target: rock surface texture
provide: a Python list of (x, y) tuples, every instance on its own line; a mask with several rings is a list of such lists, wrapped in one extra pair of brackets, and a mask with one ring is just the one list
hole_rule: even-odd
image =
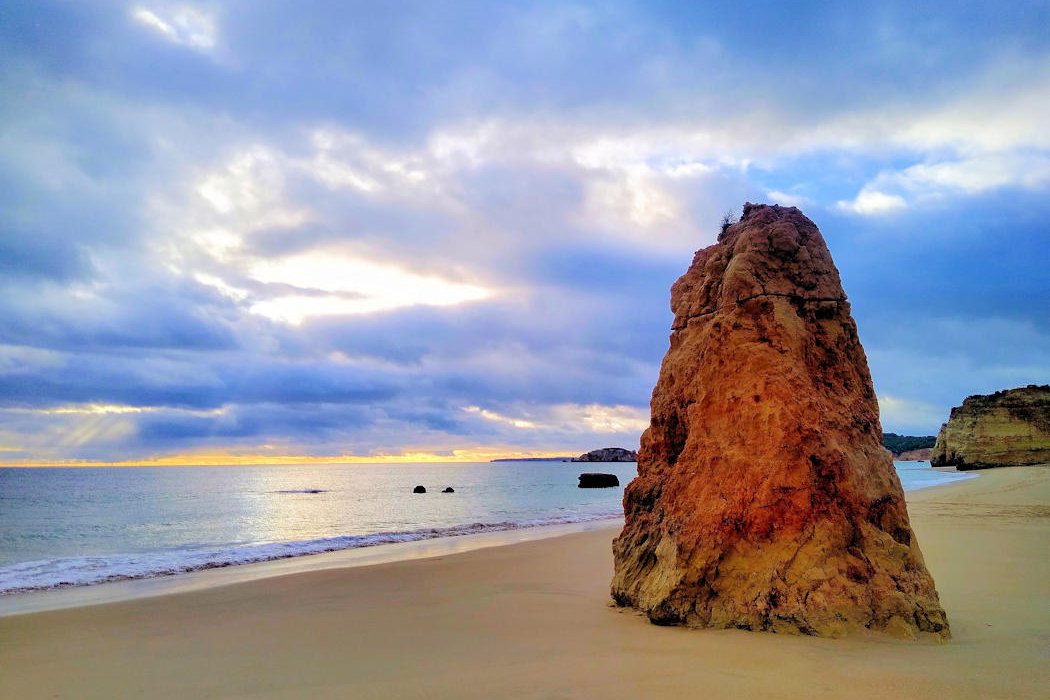
[(651, 424), (642, 436), (637, 478), (625, 488), (625, 528), (613, 544), (615, 569), (611, 592), (617, 603), (644, 611), (654, 623), (837, 636), (862, 627), (911, 638), (921, 631), (947, 638), (949, 625), (909, 523), (903, 492), (888, 451), (882, 448), (878, 408), (864, 353), (833, 261), (818, 228), (797, 209), (747, 204), (741, 221), (724, 230), (717, 244), (697, 252), (688, 271), (671, 288), (671, 308), (675, 315), (670, 343), (651, 402)]
[(976, 395), (966, 398), (962, 405), (951, 410), (949, 421), (940, 429), (931, 457), (932, 466), (954, 466), (961, 470), (977, 469), (1004, 466), (1050, 463), (1050, 385), (1030, 385), (1026, 387), (1000, 391), (990, 395)]
[(574, 462), (633, 462), (637, 461), (637, 452), (633, 450), (629, 450), (621, 448), (604, 448), (591, 451), (573, 459)]

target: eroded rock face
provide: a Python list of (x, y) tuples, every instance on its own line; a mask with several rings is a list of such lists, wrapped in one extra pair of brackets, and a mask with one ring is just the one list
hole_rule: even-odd
[(906, 461), (928, 461), (931, 459), (932, 449), (927, 447), (903, 452), (893, 457), (895, 460)]
[(990, 395), (976, 395), (968, 397), (961, 406), (953, 408), (948, 422), (942, 426), (931, 456), (932, 466), (954, 466), (961, 470), (988, 468), (1002, 466), (1050, 463), (1050, 385), (1030, 385), (1026, 387), (1000, 391)]
[(671, 288), (671, 308), (675, 315), (670, 343), (651, 402), (651, 425), (642, 436), (637, 478), (625, 489), (625, 528), (614, 542), (613, 597), (619, 604), (640, 608), (654, 623), (837, 636), (861, 626), (911, 638), (920, 631), (948, 637), (948, 622), (910, 526), (902, 489), (889, 452), (882, 448), (878, 408), (866, 361), (835, 266), (818, 228), (797, 209), (747, 204), (742, 221), (729, 227), (713, 246), (697, 252), (688, 271)]

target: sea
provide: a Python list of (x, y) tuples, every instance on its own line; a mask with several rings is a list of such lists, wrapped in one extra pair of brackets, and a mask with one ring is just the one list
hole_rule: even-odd
[[(635, 463), (576, 463), (560, 461), (506, 461), (487, 463), (467, 463), (145, 467), (123, 468), (0, 468), (0, 598), (24, 592), (164, 576), (200, 570), (387, 544), (623, 517), (623, 488), (636, 474)], [(905, 491), (942, 484), (973, 475), (933, 470), (927, 461), (895, 463)], [(583, 470), (615, 473), (621, 484), (620, 488), (579, 489), (577, 477)], [(426, 494), (412, 493), (417, 484), (426, 487)]]

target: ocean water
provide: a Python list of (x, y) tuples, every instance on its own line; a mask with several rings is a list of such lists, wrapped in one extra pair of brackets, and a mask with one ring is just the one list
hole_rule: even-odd
[[(0, 469), (0, 595), (27, 591), (149, 577), (375, 545), (622, 516), (622, 487), (637, 475), (634, 463), (595, 464), (516, 461), (508, 462), (456, 464), (315, 465), (209, 467)], [(906, 491), (970, 476), (936, 471), (923, 462), (897, 462), (896, 466)], [(576, 476), (583, 471), (607, 471), (618, 475), (621, 488), (578, 489)], [(412, 494), (416, 484), (427, 486), (427, 494)], [(452, 486), (456, 493), (439, 493), (445, 486)]]

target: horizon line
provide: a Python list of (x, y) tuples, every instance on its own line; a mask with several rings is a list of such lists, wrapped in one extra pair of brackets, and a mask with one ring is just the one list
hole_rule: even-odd
[(542, 450), (530, 451), (475, 448), (452, 450), (452, 454), (442, 454), (424, 451), (403, 453), (395, 455), (344, 455), (324, 456), (285, 454), (281, 455), (212, 453), (173, 455), (132, 460), (50, 460), (0, 461), (0, 468), (89, 468), (112, 467), (119, 468), (183, 466), (290, 466), (302, 464), (394, 464), (417, 463), (465, 463), (520, 459), (558, 459), (574, 457), (581, 453), (571, 450), (553, 451)]

